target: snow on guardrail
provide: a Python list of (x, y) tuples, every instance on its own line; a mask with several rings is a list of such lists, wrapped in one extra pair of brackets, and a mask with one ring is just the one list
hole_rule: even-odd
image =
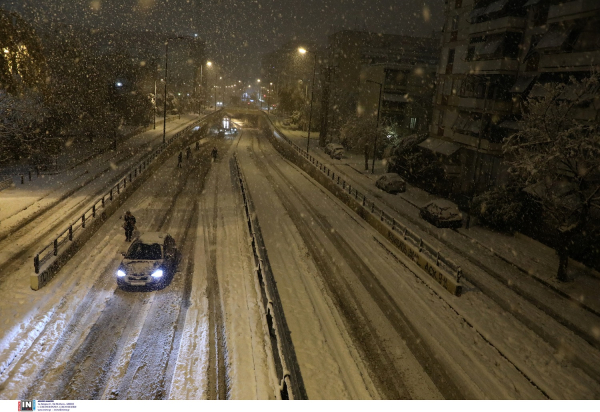
[(337, 174), (305, 150), (297, 145), (281, 132), (277, 128), (269, 118), (265, 116), (269, 123), (274, 136), (288, 143), (297, 154), (309, 162), (340, 190), (335, 194), (339, 199), (342, 192), (345, 196), (341, 200), (353, 208), (364, 219), (384, 236), (405, 255), (418, 265), (422, 270), (453, 295), (460, 296), (462, 292), (462, 287), (460, 283), (462, 275), (461, 267), (441, 253), (441, 251), (422, 238), (405, 225), (398, 221), (376, 205), (375, 201), (371, 199), (353, 187)]
[(235, 154), (232, 161), (243, 198), (244, 210), (252, 243), (254, 270), (256, 275), (255, 279), (261, 292), (262, 321), (268, 335), (267, 340), (271, 343), (271, 347), (275, 364), (275, 374), (278, 380), (277, 384), (279, 390), (278, 399), (289, 400), (308, 399), (295, 353), (285, 319), (282, 306), (271, 269), (251, 197), (248, 191), (246, 181)]

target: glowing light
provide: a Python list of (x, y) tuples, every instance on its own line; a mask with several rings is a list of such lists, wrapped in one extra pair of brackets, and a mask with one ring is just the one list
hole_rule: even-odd
[(206, 65), (209, 67), (212, 66), (212, 62), (211, 61), (207, 61)]
[(298, 51), (299, 53), (304, 54), (308, 51), (307, 50), (301, 47), (298, 49)]

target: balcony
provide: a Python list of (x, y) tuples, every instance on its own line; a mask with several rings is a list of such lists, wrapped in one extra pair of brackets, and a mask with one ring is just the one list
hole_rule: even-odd
[(574, 68), (581, 68), (589, 70), (589, 67), (600, 64), (600, 50), (595, 51), (575, 52), (567, 53), (545, 54), (540, 56), (538, 67), (545, 69), (559, 69), (562, 71)]
[(501, 18), (475, 24), (471, 24), (469, 28), (469, 35), (480, 34), (492, 34), (496, 32), (501, 32), (505, 31), (510, 28), (524, 29), (526, 24), (526, 19), (522, 17), (507, 16)]
[(551, 6), (548, 13), (548, 22), (551, 23), (566, 20), (571, 20), (577, 18), (584, 17), (600, 10), (600, 2), (597, 0), (578, 0), (569, 2)]
[(519, 64), (518, 60), (501, 58), (500, 59), (477, 61), (473, 61), (468, 63), (469, 72), (472, 74), (487, 73), (506, 73), (517, 72)]
[[(485, 103), (485, 110), (491, 112), (510, 112), (512, 109), (512, 101), (499, 101), (488, 99)], [(458, 102), (457, 106), (460, 108), (464, 108), (482, 110), (484, 109), (484, 99), (480, 98), (473, 98), (461, 97)]]
[[(478, 137), (475, 137), (459, 133), (460, 132), (454, 132), (452, 139), (454, 141), (473, 148), (476, 149), (478, 145)], [(481, 152), (491, 154), (502, 154), (502, 144), (497, 143), (493, 143), (483, 138), (481, 139), (480, 150)]]

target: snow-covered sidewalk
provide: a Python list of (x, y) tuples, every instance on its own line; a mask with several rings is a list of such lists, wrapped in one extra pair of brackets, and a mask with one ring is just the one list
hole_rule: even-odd
[[(592, 339), (600, 346), (600, 302), (597, 298), (600, 294), (600, 278), (596, 272), (576, 262), (569, 265), (570, 276), (574, 278), (574, 282), (564, 283), (556, 281), (558, 258), (554, 250), (534, 240), (519, 234), (512, 236), (493, 231), (484, 227), (476, 226), (466, 229), (453, 230), (436, 228), (419, 217), (419, 207), (437, 197), (408, 184), (406, 192), (395, 195), (388, 194), (375, 187), (375, 181), (385, 170), (384, 160), (375, 161), (375, 174), (364, 171), (364, 157), (359, 154), (348, 153), (340, 160), (329, 158), (318, 145), (319, 133), (311, 133), (310, 148), (311, 154), (344, 178), (348, 182), (371, 197), (379, 200), (387, 211), (392, 213), (428, 238), (432, 237), (451, 249), (453, 259), (463, 267), (479, 271), (484, 270), (511, 287), (523, 296), (530, 295), (537, 304), (542, 303), (546, 311), (560, 316), (560, 322), (575, 325), (575, 329), (585, 333), (588, 341)], [(288, 130), (276, 121), (277, 127), (301, 147), (306, 147), (306, 132)], [(558, 297), (569, 299), (561, 304), (567, 312), (554, 306)]]
[[(157, 130), (151, 129), (135, 135), (120, 143), (117, 151), (109, 150), (102, 150), (98, 147), (89, 146), (85, 151), (80, 147), (65, 147), (64, 156), (72, 158), (75, 165), (57, 174), (42, 174), (38, 177), (33, 174), (31, 182), (25, 174), (25, 184), (20, 184), (20, 174), (12, 175), (14, 186), (0, 191), (0, 237), (12, 232), (20, 225), (38, 214), (42, 210), (54, 204), (91, 181), (105, 174), (110, 170), (116, 170), (125, 159), (137, 155), (161, 142), (162, 130), (157, 121)], [(181, 128), (189, 122), (197, 119), (197, 115), (188, 115), (167, 122), (167, 132), (169, 133)], [(88, 161), (81, 162), (84, 158)]]

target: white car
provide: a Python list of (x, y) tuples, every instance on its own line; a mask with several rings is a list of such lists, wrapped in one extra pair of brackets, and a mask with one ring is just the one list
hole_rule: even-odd
[(445, 199), (436, 199), (423, 206), (420, 210), (420, 216), (425, 220), (440, 228), (458, 228), (462, 227), (462, 214), (457, 205), (450, 201)]
[(394, 194), (401, 192), (405, 192), (406, 188), (406, 183), (398, 174), (394, 173), (386, 173), (377, 179), (375, 186), (389, 193)]
[(344, 153), (344, 148), (342, 145), (334, 143), (330, 143), (325, 146), (324, 152), (330, 156), (331, 158), (340, 159), (343, 157)]
[(141, 235), (133, 242), (124, 256), (116, 274), (117, 279), (117, 283), (120, 287), (131, 286), (161, 286), (165, 284), (167, 278), (173, 275), (177, 266), (180, 256), (173, 237), (166, 233), (153, 232), (149, 232)]

